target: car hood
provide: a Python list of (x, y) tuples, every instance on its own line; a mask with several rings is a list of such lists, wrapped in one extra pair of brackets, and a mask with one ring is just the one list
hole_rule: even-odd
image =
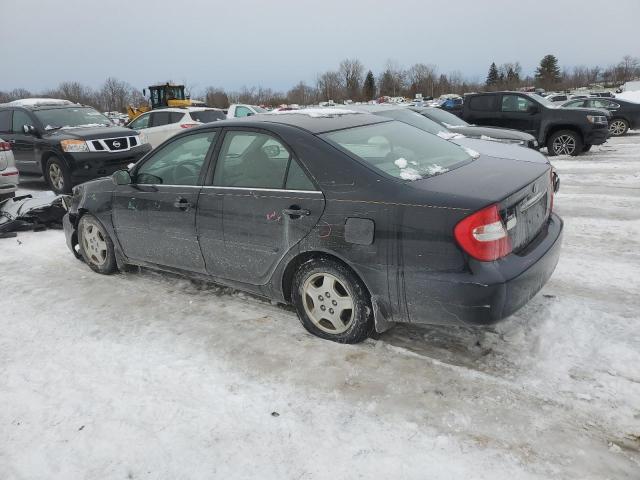
[(413, 188), (427, 192), (431, 195), (447, 197), (449, 206), (455, 207), (476, 209), (494, 203), (502, 201), (530, 184), (534, 181), (550, 171), (551, 166), (546, 163), (519, 161), (482, 155), (476, 159), (462, 166), (442, 174), (411, 182), (406, 184)]
[(87, 127), (53, 130), (45, 131), (43, 137), (59, 141), (72, 139), (87, 140), (121, 137), (136, 135), (139, 133), (134, 130), (117, 126), (108, 126), (106, 127)]
[(504, 159), (545, 164), (549, 164), (548, 159), (542, 154), (536, 150), (515, 144), (510, 144), (494, 141), (471, 138), (463, 137), (465, 138), (455, 138), (451, 139), (452, 142), (475, 151), (486, 156)]
[(512, 129), (478, 126), (473, 125), (469, 126), (454, 126), (446, 127), (451, 131), (462, 134), (469, 137), (479, 138), (483, 136), (499, 139), (516, 140), (521, 140), (526, 142), (533, 141), (535, 138), (531, 135), (527, 133)]

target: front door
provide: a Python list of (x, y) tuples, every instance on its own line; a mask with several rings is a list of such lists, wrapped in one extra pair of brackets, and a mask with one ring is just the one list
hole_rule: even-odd
[(35, 121), (25, 112), (17, 109), (13, 111), (11, 126), (11, 131), (7, 134), (0, 134), (3, 139), (11, 143), (16, 166), (21, 173), (34, 173), (43, 174), (36, 156), (35, 148), (36, 138), (34, 133), (25, 134), (24, 129), (25, 125), (32, 127), (36, 125)]
[(541, 109), (534, 101), (524, 96), (516, 94), (503, 94), (501, 98), (501, 111), (503, 114), (503, 120), (500, 126), (514, 129), (529, 133), (536, 137), (538, 132), (541, 119)]
[(286, 253), (309, 233), (317, 223), (324, 209), (324, 196), (315, 186), (291, 150), (278, 138), (267, 132), (250, 129), (226, 131), (216, 162), (212, 185), (204, 187), (200, 195), (197, 224), (201, 247), (209, 274), (221, 278), (257, 285), (265, 284), (269, 279), (273, 270)]
[(195, 133), (174, 139), (146, 158), (144, 162), (132, 172), (133, 184), (116, 187), (113, 205), (113, 221), (117, 237), (126, 256), (132, 259), (204, 274), (205, 268), (196, 233), (196, 214), (198, 199), (209, 154), (215, 141), (216, 130)]

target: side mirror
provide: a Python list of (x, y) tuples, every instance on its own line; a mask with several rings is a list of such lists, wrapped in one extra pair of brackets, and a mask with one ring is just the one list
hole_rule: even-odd
[(129, 171), (125, 170), (118, 170), (113, 173), (111, 177), (114, 184), (117, 185), (131, 185), (132, 181)]
[(249, 117), (247, 116), (252, 116), (255, 114), (252, 112), (248, 112), (246, 116)]
[(25, 124), (24, 126), (23, 124), (23, 130), (25, 134), (34, 134), (35, 132), (36, 131), (34, 126), (32, 125)]

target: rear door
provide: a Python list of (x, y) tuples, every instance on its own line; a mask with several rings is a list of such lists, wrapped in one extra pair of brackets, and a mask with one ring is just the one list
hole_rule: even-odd
[(497, 99), (497, 95), (477, 95), (469, 98), (468, 101), (468, 107), (463, 111), (465, 112), (463, 117), (467, 122), (478, 125), (500, 126), (501, 114), (498, 110)]
[(265, 284), (269, 279), (272, 271), (285, 254), (311, 231), (318, 221), (324, 209), (324, 196), (316, 187), (295, 156), (294, 152), (278, 137), (267, 131), (256, 129), (227, 129), (218, 152), (211, 184), (204, 187), (200, 196), (197, 223), (198, 234), (208, 273), (217, 277), (257, 285)]
[(205, 273), (204, 260), (201, 253), (196, 232), (196, 212), (199, 193), (217, 134), (217, 130), (196, 132), (173, 140), (151, 154), (133, 173), (133, 184), (116, 187), (113, 204), (113, 221), (116, 234), (126, 256), (132, 259), (200, 273)]
[(145, 132), (147, 136), (149, 143), (155, 148), (168, 138), (171, 136), (169, 126), (171, 122), (170, 117), (170, 112), (166, 111), (155, 111), (150, 114), (149, 128)]

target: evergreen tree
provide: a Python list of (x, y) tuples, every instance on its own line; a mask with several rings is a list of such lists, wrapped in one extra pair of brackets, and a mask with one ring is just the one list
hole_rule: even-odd
[(365, 78), (363, 86), (363, 100), (368, 101), (374, 99), (376, 92), (375, 78), (371, 70), (369, 70)]
[(498, 69), (494, 61), (492, 63), (489, 70), (486, 81), (486, 86), (488, 87), (492, 87), (497, 85), (499, 81), (499, 74)]
[(560, 69), (558, 65), (558, 59), (553, 55), (549, 54), (542, 59), (535, 75), (536, 83), (540, 86), (546, 89), (558, 84), (561, 80)]

